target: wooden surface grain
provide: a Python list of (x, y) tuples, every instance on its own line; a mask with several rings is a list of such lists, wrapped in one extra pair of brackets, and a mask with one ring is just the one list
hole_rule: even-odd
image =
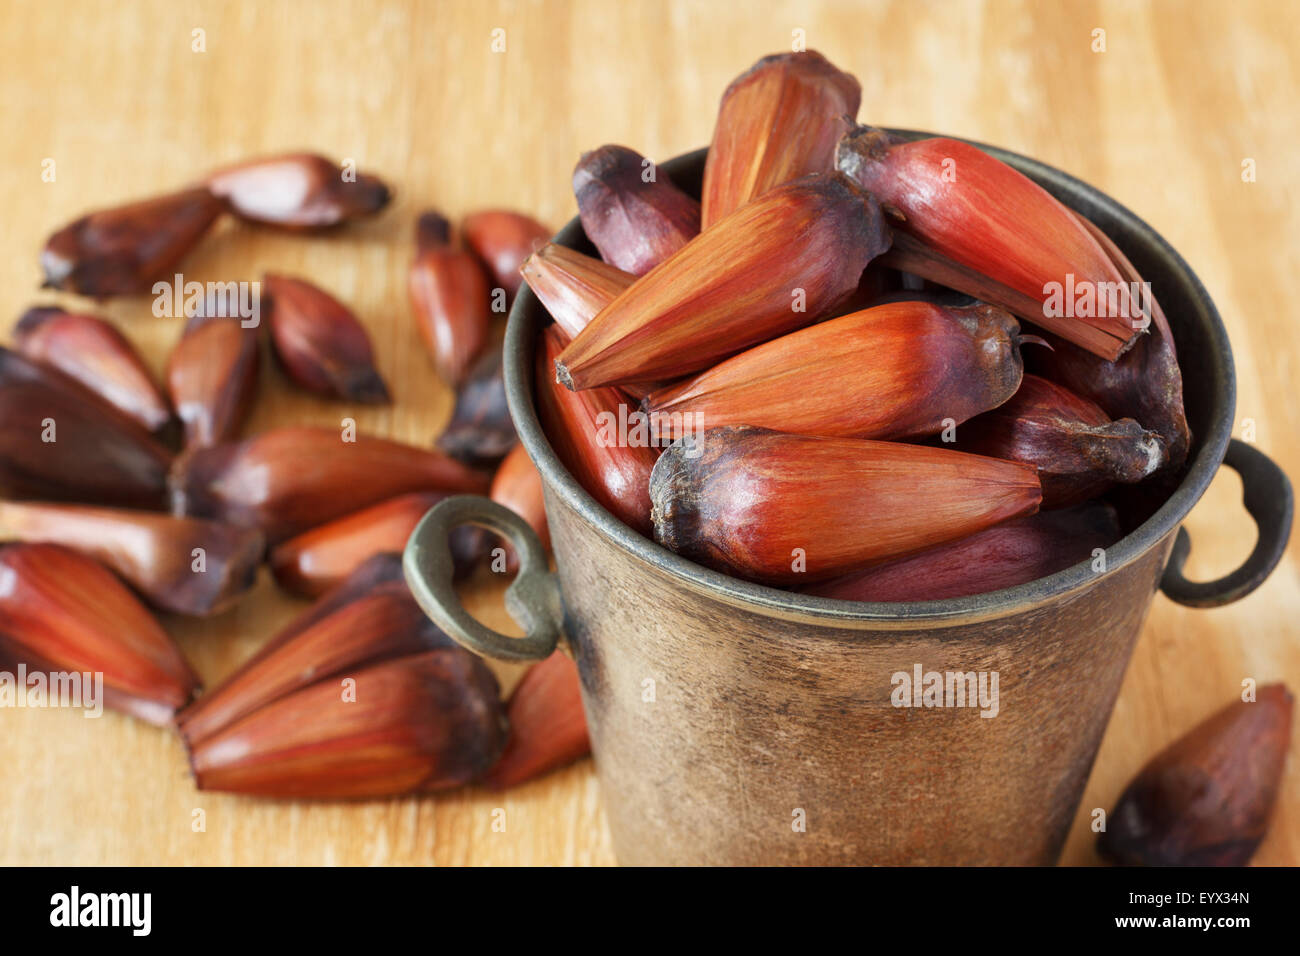
[[(0, 241), (0, 329), (39, 300), (37, 253), (47, 233), (84, 211), (181, 185), (215, 164), (278, 149), (313, 148), (379, 172), (397, 187), (397, 199), (383, 216), (327, 238), (299, 238), (227, 223), (183, 264), (190, 280), (254, 279), (271, 270), (307, 276), (352, 304), (373, 333), (379, 365), (398, 399), (391, 408), (352, 408), (311, 399), (269, 374), (250, 431), (289, 421), (332, 425), (351, 414), (363, 429), (426, 444), (446, 422), (452, 401), (418, 342), (403, 290), (415, 215), (432, 205), (455, 217), (483, 206), (519, 207), (557, 228), (575, 212), (568, 181), (577, 154), (607, 141), (627, 144), (659, 160), (707, 143), (724, 85), (763, 54), (789, 49), (797, 34), (861, 80), (864, 121), (965, 135), (1029, 154), (1077, 175), (1131, 207), (1181, 250), (1215, 298), (1231, 336), (1239, 382), (1237, 435), (1245, 429), (1293, 476), (1300, 476), (1300, 330), (1292, 313), (1300, 288), (1300, 114), (1294, 109), (1300, 26), (1290, 2), (833, 2), (804, 3), (622, 2), (149, 2), (128, 4), (3, 0), (0, 20), (0, 180), (6, 205)], [(588, 761), (504, 795), (473, 789), (441, 796), (343, 805), (262, 801), (195, 791), (175, 735), (114, 714), (90, 721), (71, 711), (0, 712), (0, 863), (165, 864), (612, 864), (599, 793)], [(1148, 756), (1238, 694), (1243, 678), (1300, 684), (1300, 544), (1295, 544), (1260, 591), (1230, 608), (1191, 611), (1158, 597), (1138, 646), (1062, 860), (1094, 864), (1090, 810), (1109, 806)], [(305, 605), (279, 593), (267, 577), (239, 608), (210, 621), (165, 621), (205, 681), (213, 684)], [(1192, 575), (1214, 577), (1238, 565), (1255, 540), (1235, 476), (1225, 471), (1190, 517)], [(179, 330), (176, 319), (154, 318), (144, 296), (103, 306), (159, 370)], [(1300, 863), (1300, 764), (1293, 750), (1276, 819), (1256, 863)], [(466, 590), (471, 605), (491, 623), (505, 625), (497, 584), (481, 580)], [(506, 832), (493, 832), (494, 809), (506, 810)], [(1243, 182), (1243, 161), (1254, 160), (1255, 182)], [(504, 30), (505, 51), (491, 49), (496, 29)], [(194, 810), (204, 810), (205, 830), (193, 829)], [(57, 178), (41, 180), (50, 158)]]

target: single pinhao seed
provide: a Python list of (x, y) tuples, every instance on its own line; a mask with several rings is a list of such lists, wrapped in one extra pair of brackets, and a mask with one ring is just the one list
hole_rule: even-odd
[(0, 620), (0, 659), (46, 670), (103, 674), (104, 705), (158, 725), (170, 724), (176, 711), (187, 703), (198, 688), (198, 681), (174, 643), (146, 608), (107, 568), (77, 552), (51, 543), (0, 543)]
[(227, 609), (254, 585), (266, 544), (257, 530), (199, 518), (177, 517), (155, 512), (81, 505), (0, 501), (0, 535), (19, 541), (60, 545), (90, 556), (116, 573), (156, 608), (186, 615), (208, 615)]
[(417, 252), (408, 273), (408, 292), (419, 330), (442, 378), (454, 387), (460, 385), (488, 343), (491, 326), (490, 293), (486, 274), (476, 256), (452, 244), (450, 223), (437, 212), (425, 212), (417, 223)]
[(261, 529), (272, 545), (326, 522), (396, 496), (417, 491), (486, 493), (490, 478), (438, 452), (376, 437), (344, 435), (328, 428), (284, 427), (266, 431), (244, 441), (194, 449), (178, 459), (170, 479), (174, 513), (211, 518)]
[(269, 702), (191, 747), (191, 765), (198, 788), (274, 797), (318, 799), (362, 798), (441, 790), (468, 784), (491, 768), (505, 743), (506, 727), (496, 680), (481, 660), (458, 646), (360, 665), (348, 676), (354, 696), (344, 701), (339, 680), (325, 679)]
[(700, 436), (675, 442), (656, 462), (650, 484), (655, 540), (679, 554), (727, 574), (778, 586), (815, 582), (961, 538), (1009, 519), (1036, 512), (1042, 495), (1032, 466), (936, 448), (893, 442), (795, 435), (747, 426), (708, 428)]
[(309, 153), (292, 153), (252, 159), (214, 172), (207, 177), (206, 184), (212, 194), (225, 200), (237, 216), (248, 221), (293, 230), (316, 230), (332, 227), (377, 213), (388, 204), (392, 196), (391, 189), (376, 176), (334, 163), (321, 155)]
[[(940, 137), (898, 143), (885, 131), (861, 125), (845, 135), (838, 148), (837, 167), (880, 200), (896, 228), (916, 238), (925, 247), (1014, 291), (1019, 297), (1005, 302), (991, 297), (990, 289), (960, 288), (1010, 310), (1113, 362), (1133, 344), (1140, 332), (1133, 315), (1101, 309), (1090, 315), (1057, 314), (1049, 305), (1051, 290), (1069, 282), (1096, 290), (1111, 287), (1128, 289), (1112, 260), (1068, 209), (1025, 175), (968, 143)], [(951, 285), (954, 276), (919, 274)], [(924, 264), (919, 257), (903, 266), (917, 272)]]
[(1018, 324), (1007, 312), (983, 304), (951, 309), (918, 300), (881, 305), (799, 330), (750, 349), (682, 383), (652, 392), (643, 403), (647, 412), (662, 419), (671, 437), (678, 437), (687, 423), (701, 421), (713, 426), (746, 424), (805, 435), (890, 439), (917, 438), (932, 435), (1004, 403), (1015, 393), (1022, 376)]
[(332, 296), (307, 281), (276, 275), (266, 275), (262, 284), (269, 296), (268, 323), (275, 354), (289, 377), (302, 388), (324, 396), (368, 403), (389, 403), (391, 399), (386, 385), (374, 365), (373, 351), (368, 333), (353, 313)]
[(484, 779), (486, 784), (498, 790), (515, 786), (579, 759), (591, 751), (581, 696), (578, 668), (572, 658), (558, 650), (549, 657), (533, 665), (513, 691), (507, 706), (510, 733), (500, 758)]
[(172, 404), (182, 424), (187, 448), (207, 446), (234, 439), (251, 411), (259, 383), (261, 362), (258, 327), (244, 327), (241, 318), (225, 315), (209, 315), (202, 312), (189, 319), (169, 358), (166, 373), (167, 385)]
[(653, 163), (631, 149), (615, 145), (607, 145), (582, 155), (574, 171), (573, 186), (584, 230), (607, 263), (635, 276), (643, 275), (683, 246), (700, 232), (700, 204), (680, 190)]
[(17, 350), (34, 361), (48, 365), (65, 373), (152, 432), (162, 429), (172, 418), (171, 409), (144, 361), (129, 340), (109, 322), (96, 316), (69, 312), (57, 307), (38, 307), (27, 310), (14, 328), (13, 337)]
[(97, 298), (148, 292), (156, 280), (166, 278), (181, 259), (198, 243), (225, 209), (225, 203), (202, 187), (86, 214), (53, 234), (47, 241), (40, 259), (47, 287)]
[(1091, 502), (1070, 508), (1042, 512), (1004, 522), (952, 542), (942, 544), (919, 553), (816, 584), (806, 589), (806, 593), (836, 599), (877, 602), (906, 602), (951, 599), (996, 591), (1037, 580), (1098, 556), (1095, 550), (1109, 548), (1122, 536), (1116, 509), (1103, 502)]
[(173, 457), (142, 425), (63, 372), (34, 362), (16, 352), (0, 347), (0, 492), (9, 497), (67, 501), (151, 509), (164, 508), (167, 500), (167, 476)]
[(734, 80), (724, 93), (704, 171), (702, 198), (702, 224), (706, 229), (769, 190), (797, 178), (834, 169), (837, 141), (852, 125), (859, 108), (861, 92), (857, 78), (838, 69), (814, 50), (766, 56)]
[(503, 374), (503, 355), (500, 343), (488, 348), (472, 368), (458, 390), (450, 422), (436, 440), (436, 447), (449, 456), (474, 468), (486, 468), (494, 466), (514, 447), (518, 440), (507, 402)]
[(1205, 720), (1152, 759), (1122, 793), (1097, 844), (1102, 855), (1118, 864), (1157, 866), (1239, 866), (1248, 863), (1264, 836), (1277, 798), (1292, 732), (1294, 698), (1283, 683), (1260, 687), (1254, 701), (1235, 701)]

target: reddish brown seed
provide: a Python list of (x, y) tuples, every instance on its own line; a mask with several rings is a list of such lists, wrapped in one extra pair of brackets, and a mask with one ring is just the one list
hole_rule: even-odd
[(191, 752), (191, 764), (198, 788), (268, 796), (302, 798), (363, 798), (451, 788), (473, 781), (494, 763), (504, 745), (505, 727), (495, 678), (481, 661), (458, 647), (397, 658), (350, 671), (345, 676), (354, 683), (345, 689), (340, 674), (268, 703), (199, 743)]
[(1120, 539), (1120, 526), (1114, 508), (1100, 501), (1013, 519), (955, 541), (942, 544), (912, 556), (879, 565), (813, 585), (805, 593), (831, 598), (872, 602), (906, 602), (951, 599), (996, 591), (1037, 580), (1095, 557), (1095, 550), (1109, 547)]
[(450, 223), (436, 212), (426, 212), (417, 225), (417, 253), (408, 273), (408, 292), (418, 328), (442, 378), (454, 386), (459, 385), (489, 341), (491, 324), (490, 295), (486, 274), (475, 256), (450, 244)]
[[(313, 528), (283, 542), (271, 550), (269, 564), (278, 584), (290, 593), (316, 598), (342, 582), (353, 571), (375, 555), (403, 550), (415, 526), (431, 508), (448, 495), (441, 492), (418, 492), (396, 497)], [(461, 526), (452, 532), (450, 542), (457, 569), (462, 574), (467, 573), (486, 551), (487, 540), (481, 530), (472, 526)]]
[(143, 605), (111, 573), (96, 562), (72, 550), (48, 544), (11, 543), (0, 545), (0, 657), (25, 662), (28, 666), (51, 671), (103, 673), (104, 704), (160, 726), (169, 723), (198, 687), (198, 681), (171, 640)]
[(548, 658), (532, 666), (511, 694), (507, 710), (510, 726), (510, 733), (500, 759), (486, 776), (485, 783), (497, 790), (515, 786), (579, 759), (590, 752), (590, 743), (581, 699), (578, 669), (573, 660), (557, 650)]
[[(1127, 296), (1129, 287), (1102, 248), (1066, 207), (1023, 174), (972, 145), (943, 137), (896, 143), (885, 131), (861, 125), (845, 136), (838, 149), (838, 168), (877, 196), (898, 227), (945, 256), (1014, 290), (1036, 303), (1024, 317), (1111, 361), (1134, 343), (1141, 327), (1137, 310)], [(1091, 290), (1091, 299), (1064, 302), (1068, 289)], [(1115, 304), (1104, 298), (1104, 289), (1125, 293)], [(997, 303), (1012, 309), (1014, 303)]]
[(986, 305), (949, 309), (916, 300), (882, 305), (796, 331), (743, 352), (685, 382), (650, 393), (643, 406), (660, 423), (662, 433), (676, 438), (702, 424), (709, 427), (746, 424), (805, 435), (891, 439), (927, 436), (1002, 404), (1016, 392), (1022, 373), (1017, 322), (1007, 313)]
[(54, 367), (73, 378), (150, 431), (157, 431), (171, 420), (171, 409), (140, 355), (126, 338), (110, 323), (96, 316), (70, 313), (56, 307), (38, 307), (27, 310), (15, 327), (13, 335), (16, 349), (34, 361)]
[[(494, 476), (489, 495), (492, 500), (509, 508), (524, 518), (536, 533), (544, 548), (550, 550), (550, 539), (545, 509), (541, 477), (522, 445), (517, 445), (504, 459)], [(518, 558), (513, 549), (506, 548), (504, 570), (508, 573), (514, 573), (518, 567)]]
[(956, 448), (977, 454), (1024, 462), (1038, 467), (1045, 508), (1059, 508), (1091, 499), (1117, 483), (1132, 484), (1143, 480), (1163, 466), (1166, 452), (1163, 438), (1131, 419), (1113, 421), (1094, 403), (1036, 375), (1025, 375), (1017, 393), (1003, 405), (975, 418), (956, 431)]
[(855, 77), (839, 70), (814, 50), (766, 56), (730, 84), (723, 96), (705, 168), (703, 184), (703, 227), (708, 228), (754, 198), (781, 184), (808, 174), (833, 170), (837, 141), (850, 128), (859, 108), (861, 89)]
[(173, 194), (89, 213), (54, 233), (47, 241), (40, 259), (47, 287), (97, 298), (147, 292), (158, 278), (170, 278), (169, 271), (197, 244), (226, 206), (203, 188), (192, 188)]
[(268, 315), (271, 340), (277, 357), (290, 379), (306, 390), (325, 396), (366, 403), (386, 403), (391, 400), (386, 385), (375, 367), (370, 338), (364, 327), (347, 307), (324, 291), (305, 281), (277, 275), (266, 275), (263, 284), (271, 300)]
[(953, 451), (901, 443), (802, 436), (745, 426), (708, 429), (696, 438), (671, 445), (656, 462), (650, 484), (655, 540), (673, 551), (712, 568), (744, 578), (777, 585), (800, 584), (837, 576), (879, 561), (911, 554), (1037, 510), (1042, 493), (1032, 467)]
[(436, 447), (453, 458), (472, 467), (483, 468), (495, 466), (518, 441), (507, 403), (503, 374), (502, 348), (498, 344), (485, 351), (459, 389), (450, 422), (436, 441)]
[(504, 210), (488, 210), (469, 215), (462, 222), (461, 230), (464, 241), (486, 266), (494, 287), (503, 288), (510, 299), (517, 293), (521, 281), (519, 269), (524, 260), (542, 243), (550, 239), (551, 233), (545, 226), (528, 216)]
[(167, 384), (173, 406), (184, 427), (186, 447), (207, 446), (234, 439), (251, 410), (257, 391), (261, 363), (257, 328), (245, 328), (238, 317), (199, 315), (190, 318), (168, 361)]
[(662, 382), (710, 367), (723, 358), (824, 317), (854, 294), (866, 264), (889, 245), (890, 234), (875, 200), (838, 174), (821, 174), (776, 187), (711, 227), (630, 287), (598, 315), (565, 349), (555, 369), (561, 382), (575, 389), (617, 384)]
[(1285, 685), (1278, 683), (1259, 688), (1255, 702), (1235, 701), (1205, 720), (1152, 759), (1122, 793), (1097, 842), (1103, 856), (1119, 864), (1157, 866), (1242, 866), (1248, 862), (1265, 835), (1277, 797), (1290, 743), (1293, 720), (1293, 697)]
[(536, 372), (537, 407), (539, 419), (554, 450), (571, 474), (601, 505), (626, 524), (648, 537), (651, 529), (649, 487), (650, 475), (658, 455), (658, 449), (629, 433), (625, 438), (618, 427), (619, 421), (639, 412), (635, 402), (627, 395), (614, 388), (594, 388), (575, 393), (555, 383), (549, 374), (563, 347), (560, 334), (553, 325), (545, 330), (543, 347), (538, 349)]
[(405, 585), (399, 554), (388, 553), (374, 556), (361, 564), (332, 591), (283, 629), (218, 687), (206, 693), (177, 717), (178, 727), (188, 745), (192, 747), (242, 717), (277, 699), (347, 671), (397, 657), (456, 646), (422, 613)]
[(286, 427), (266, 431), (246, 441), (196, 449), (178, 459), (172, 477), (174, 513), (213, 518), (260, 529), (274, 545), (306, 530), (381, 501), (414, 491), (486, 493), (490, 478), (439, 453), (380, 438), (357, 436), (348, 428), (340, 432), (322, 428)]
[[(1052, 338), (1053, 349), (1034, 356), (1032, 367), (1094, 401), (1112, 416), (1133, 418), (1161, 434), (1167, 446), (1167, 466), (1174, 471), (1181, 468), (1186, 459), (1191, 437), (1184, 410), (1182, 378), (1172, 333), (1163, 309), (1153, 295), (1151, 302), (1151, 324), (1148, 330), (1124, 356), (1112, 363), (1057, 338)], [(1109, 254), (1127, 282), (1142, 282), (1141, 276), (1109, 237), (1082, 216), (1077, 218)]]
[(629, 287), (637, 277), (613, 266), (554, 243), (548, 243), (528, 258), (521, 267), (521, 275), (566, 336), (566, 342), (579, 334), (597, 314)]
[(683, 246), (700, 231), (700, 204), (675, 186), (655, 165), (631, 149), (616, 145), (607, 145), (582, 155), (574, 171), (573, 186), (584, 231), (607, 263), (635, 276), (643, 275)]
[(10, 349), (0, 348), (0, 491), (10, 497), (83, 502), (143, 508), (164, 508), (167, 498), (167, 474), (173, 456), (140, 425), (59, 370), (34, 363)]
[(188, 615), (206, 615), (226, 609), (253, 585), (266, 547), (260, 532), (212, 521), (121, 509), (42, 503), (0, 502), (0, 537), (65, 546), (97, 560), (122, 577), (156, 608)]
[(242, 219), (294, 230), (310, 230), (326, 228), (375, 214), (387, 205), (393, 195), (388, 186), (378, 177), (336, 164), (317, 154), (293, 153), (258, 158), (224, 168), (208, 176), (207, 185), (213, 194), (228, 201), (232, 210)]

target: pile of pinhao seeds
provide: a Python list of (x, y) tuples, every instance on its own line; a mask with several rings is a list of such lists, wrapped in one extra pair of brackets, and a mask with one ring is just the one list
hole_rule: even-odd
[[(1190, 444), (1174, 343), (1163, 312), (1127, 259), (1104, 234), (1019, 172), (973, 146), (943, 137), (899, 142), (882, 130), (854, 124), (861, 92), (857, 81), (812, 51), (766, 57), (732, 83), (723, 96), (698, 204), (631, 149), (610, 145), (583, 156), (573, 177), (582, 223), (603, 261), (551, 244), (525, 261), (523, 275), (555, 320), (537, 349), (540, 415), (557, 452), (592, 495), (623, 521), (686, 557), (735, 577), (818, 595), (864, 601), (914, 601), (980, 594), (1034, 580), (1092, 558), (1145, 516), (1177, 482)], [(612, 435), (598, 424), (639, 416), (643, 433)]]
[[(942, 137), (908, 141), (857, 123), (859, 82), (812, 51), (766, 57), (732, 83), (723, 96), (697, 202), (633, 150), (610, 144), (581, 157), (572, 181), (584, 229), (601, 259), (549, 244), (525, 261), (522, 274), (552, 317), (536, 348), (537, 409), (552, 446), (573, 475), (612, 515), (677, 553), (734, 577), (826, 597), (891, 603), (963, 597), (1023, 584), (1091, 559), (1147, 517), (1177, 484), (1190, 444), (1174, 342), (1165, 315), (1132, 264), (1106, 235), (1019, 172), (971, 145)], [(1153, 769), (1126, 794), (1104, 848), (1128, 862), (1228, 862), (1250, 857), (1276, 794), (1289, 733), (1290, 697), (1279, 685), (1246, 712), (1213, 720)]]
[[(199, 788), (273, 796), (360, 797), (442, 789), (481, 779), (496, 787), (510, 786), (584, 755), (589, 749), (574, 663), (560, 653), (530, 669), (505, 705), (493, 672), (424, 617), (404, 583), (399, 555), (418, 519), (447, 494), (488, 491), (545, 531), (539, 477), (517, 442), (506, 406), (494, 317), (519, 288), (519, 264), (550, 231), (520, 213), (487, 211), (465, 218), (456, 243), (448, 220), (433, 212), (421, 216), (408, 288), (417, 323), (443, 378), (460, 389), (452, 423), (432, 450), (326, 428), (283, 427), (244, 437), (241, 429), (258, 393), (264, 324), (270, 349), (287, 380), (326, 399), (385, 404), (393, 399), (374, 362), (368, 331), (347, 306), (304, 279), (269, 274), (262, 281), (258, 321), (249, 321), (236, 282), (194, 297), (160, 385), (126, 337), (106, 319), (50, 306), (32, 308), (17, 322), (0, 362), (0, 670), (103, 673), (105, 704), (182, 733)], [(89, 214), (54, 233), (42, 254), (47, 286), (95, 298), (150, 292), (223, 215), (302, 233), (338, 227), (384, 208), (391, 191), (376, 177), (348, 172), (321, 156), (302, 154), (260, 159), (212, 174), (201, 185), (167, 196)], [(199, 682), (163, 627), (168, 615), (208, 615), (226, 610), (251, 588), (264, 560), (283, 589), (316, 602), (219, 686), (194, 699)], [(452, 541), (459, 572), (506, 560), (481, 530), (465, 528)]]
[[(1010, 167), (957, 140), (896, 141), (879, 129), (857, 126), (859, 83), (810, 51), (764, 58), (725, 91), (698, 203), (633, 150), (608, 145), (580, 158), (573, 181), (583, 226), (602, 259), (544, 243), (550, 231), (524, 215), (494, 210), (465, 218), (459, 231), (433, 211), (419, 218), (408, 295), (439, 375), (460, 390), (451, 422), (432, 449), (315, 428), (283, 427), (244, 438), (241, 429), (258, 389), (262, 332), (219, 296), (192, 303), (160, 388), (126, 338), (105, 319), (43, 306), (24, 314), (0, 363), (0, 667), (103, 672), (107, 705), (181, 731), (199, 787), (270, 796), (368, 797), (446, 788), (477, 780), (508, 787), (577, 758), (589, 749), (574, 663), (559, 653), (532, 668), (504, 706), (493, 674), (422, 615), (402, 580), (399, 554), (419, 518), (446, 494), (488, 491), (547, 536), (539, 476), (517, 441), (504, 399), (501, 350), (492, 319), (526, 280), (554, 319), (536, 346), (537, 410), (555, 451), (590, 494), (627, 525), (702, 564), (749, 580), (857, 601), (908, 601), (973, 595), (1029, 581), (1073, 565), (1114, 542), (1175, 484), (1190, 444), (1171, 329), (1154, 297), (1133, 293), (1143, 280), (1107, 236)], [(343, 226), (388, 204), (386, 184), (303, 153), (244, 162), (176, 194), (90, 214), (54, 233), (41, 256), (49, 287), (96, 298), (149, 292), (223, 216), (304, 233)], [(1123, 863), (1232, 863), (1247, 860), (1267, 827), (1289, 741), (1292, 699), (1281, 685), (1261, 689), (1259, 703), (1229, 706), (1155, 758), (1123, 794), (1101, 849)], [(391, 402), (362, 322), (329, 293), (298, 277), (265, 276), (267, 339), (288, 380), (327, 399)], [(264, 559), (282, 588), (316, 602), (214, 690), (205, 693), (156, 615), (207, 615), (226, 609), (250, 588)], [(485, 559), (485, 536), (462, 528), (452, 546), (463, 572)]]

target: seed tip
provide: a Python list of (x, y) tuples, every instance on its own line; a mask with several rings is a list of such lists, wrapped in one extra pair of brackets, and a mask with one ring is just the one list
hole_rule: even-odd
[(571, 391), (576, 391), (572, 379), (571, 375), (565, 364), (558, 358), (554, 361), (556, 373), (556, 382), (566, 387)]
[(437, 211), (429, 210), (419, 216), (416, 229), (417, 247), (421, 252), (450, 244), (451, 236), (451, 226), (449, 220)]
[(391, 395), (381, 375), (374, 368), (361, 368), (349, 373), (340, 385), (340, 389), (348, 399), (368, 404), (387, 404), (391, 402)]

